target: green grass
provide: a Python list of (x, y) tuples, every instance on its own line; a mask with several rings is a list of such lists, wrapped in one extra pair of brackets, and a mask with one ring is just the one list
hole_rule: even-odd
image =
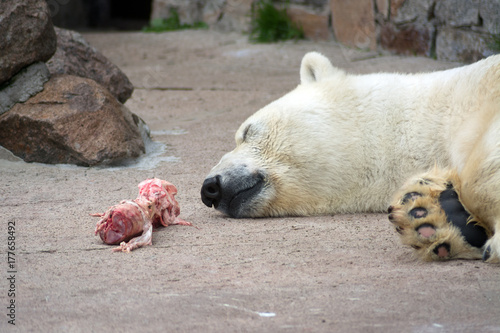
[(290, 20), (286, 13), (286, 8), (280, 10), (275, 7), (270, 0), (259, 0), (252, 8), (252, 19), (250, 35), (250, 40), (255, 42), (264, 43), (270, 43), (284, 40), (297, 39), (304, 39), (304, 34), (302, 29)]
[(189, 24), (181, 24), (180, 21), (179, 16), (176, 10), (170, 10), (170, 18), (164, 19), (160, 18), (151, 20), (149, 26), (143, 28), (142, 32), (162, 32), (179, 30), (188, 29), (207, 29), (208, 25), (203, 22), (197, 22), (191, 25)]

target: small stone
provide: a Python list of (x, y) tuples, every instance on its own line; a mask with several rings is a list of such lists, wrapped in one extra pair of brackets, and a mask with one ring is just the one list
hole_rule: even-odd
[(50, 73), (44, 62), (38, 62), (23, 69), (8, 81), (1, 85), (0, 86), (0, 115), (1, 115), (9, 110), (18, 102), (24, 102), (44, 89), (44, 83), (48, 81), (50, 77)]

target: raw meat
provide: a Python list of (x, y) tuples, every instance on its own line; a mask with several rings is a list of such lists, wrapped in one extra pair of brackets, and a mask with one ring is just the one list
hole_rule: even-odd
[(99, 234), (102, 240), (108, 244), (121, 244), (112, 251), (118, 251), (129, 252), (136, 248), (146, 245), (152, 245), (152, 232), (154, 227), (171, 225), (176, 224), (192, 226), (192, 224), (179, 218), (180, 210), (179, 205), (174, 197), (177, 193), (176, 187), (172, 184), (166, 181), (155, 178), (145, 180), (138, 185), (139, 189), (139, 196), (134, 200), (123, 200), (117, 205), (113, 206), (106, 212), (102, 214), (91, 214), (102, 219), (96, 224), (95, 234)]

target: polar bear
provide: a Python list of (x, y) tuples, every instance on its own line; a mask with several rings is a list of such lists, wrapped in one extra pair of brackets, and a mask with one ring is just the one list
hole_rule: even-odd
[[(304, 55), (300, 70), (300, 83), (297, 88), (253, 114), (238, 129), (235, 136), (236, 148), (225, 155), (206, 177), (201, 190), (202, 202), (232, 217), (299, 216), (344, 213), (385, 211), (392, 200), (389, 217), (400, 233), (405, 229), (404, 243), (419, 249), (422, 258), (433, 260), (468, 257), (478, 258), (484, 248), (484, 259), (494, 263), (500, 260), (500, 148), (500, 54), (467, 66), (432, 73), (410, 74), (379, 73), (364, 75), (353, 75), (333, 66), (327, 58), (315, 51)], [(433, 216), (432, 211), (444, 211), (439, 194), (447, 190), (454, 191), (451, 213), (442, 216), (445, 220), (461, 209), (470, 215), (486, 237), (487, 243), (475, 248), (475, 252), (466, 254), (434, 242), (444, 228), (432, 221), (425, 223), (425, 217), (412, 215), (411, 211), (425, 199), (425, 215)], [(450, 231), (467, 234), (467, 230), (450, 222)], [(439, 179), (437, 187), (427, 179)], [(413, 176), (429, 170), (428, 176)], [(467, 240), (462, 234), (462, 242), (465, 247)], [(422, 248), (436, 255), (427, 255)]]

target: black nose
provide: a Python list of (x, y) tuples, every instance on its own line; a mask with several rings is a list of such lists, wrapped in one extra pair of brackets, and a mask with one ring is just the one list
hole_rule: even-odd
[(220, 176), (214, 176), (216, 177), (206, 178), (202, 186), (201, 193), (201, 198), (203, 202), (206, 206), (211, 207), (217, 208), (220, 202), (221, 196), (222, 196), (220, 186)]

